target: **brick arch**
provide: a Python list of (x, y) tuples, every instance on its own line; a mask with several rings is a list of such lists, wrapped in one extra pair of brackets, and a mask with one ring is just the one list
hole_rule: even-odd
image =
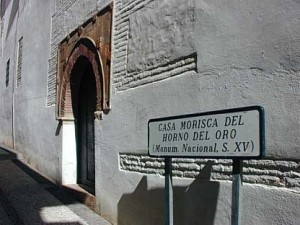
[(65, 68), (64, 68), (60, 84), (58, 111), (58, 117), (61, 119), (74, 119), (72, 104), (70, 79), (73, 72), (74, 67), (77, 62), (81, 57), (85, 57), (89, 62), (92, 66), (95, 77), (96, 85), (96, 111), (102, 111), (103, 107), (103, 93), (105, 93), (105, 87), (103, 77), (103, 68), (101, 59), (100, 54), (97, 49), (95, 43), (92, 39), (87, 37), (83, 37), (76, 43), (67, 60)]

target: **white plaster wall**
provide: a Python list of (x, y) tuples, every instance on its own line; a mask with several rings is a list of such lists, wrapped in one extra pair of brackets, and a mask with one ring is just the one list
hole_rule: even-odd
[(63, 185), (72, 184), (76, 184), (77, 182), (77, 154), (76, 147), (75, 122), (73, 121), (63, 121), (62, 124), (62, 147), (61, 152), (62, 150), (61, 168), (62, 178), (61, 182)]
[[(186, 3), (154, 0), (155, 1), (115, 1), (113, 60), (113, 83), (112, 110), (96, 126), (96, 172), (97, 176), (96, 191), (101, 213), (117, 224), (163, 224), (163, 178), (155, 173), (156, 166), (146, 161), (144, 169), (139, 170), (138, 165), (133, 162), (126, 168), (120, 169), (121, 158), (119, 154), (123, 155), (126, 163), (126, 155), (147, 156), (147, 124), (149, 119), (154, 118), (253, 105), (262, 105), (266, 112), (266, 140), (267, 158), (272, 162), (279, 160), (286, 164), (295, 163), (294, 178), (299, 181), (299, 136), (300, 132), (299, 111), (299, 77), (300, 29), (299, 16), (300, 6), (299, 2), (290, 0), (262, 1), (190, 1)], [(184, 220), (180, 219), (175, 212), (176, 224), (230, 224), (231, 212), (231, 183), (201, 176), (203, 168), (193, 175), (196, 179), (176, 178), (175, 192), (179, 200), (176, 210)], [(264, 176), (263, 185), (246, 183), (244, 187), (243, 208), (243, 224), (297, 224), (299, 215), (299, 194), (298, 183), (296, 188), (280, 188), (270, 181), (272, 176)], [(197, 53), (197, 68), (191, 68), (181, 73), (175, 73), (171, 67), (192, 53)], [(261, 179), (260, 170), (252, 169), (252, 178)], [(259, 168), (267, 174), (273, 172), (262, 163)], [(189, 15), (185, 10), (191, 13), (189, 19), (181, 15)], [(222, 175), (221, 180), (230, 178)], [(188, 7), (194, 4), (194, 11)], [(180, 39), (180, 30), (184, 38)], [(279, 165), (278, 172), (282, 171)]]
[[(201, 100), (196, 96), (201, 96), (202, 85), (223, 85), (224, 81), (212, 76), (213, 80), (204, 81), (202, 76), (196, 74), (174, 78), (113, 95), (113, 110), (97, 124), (98, 130), (96, 152), (97, 175), (97, 185), (96, 189), (101, 212), (110, 219), (121, 224), (137, 224), (141, 216), (133, 217), (142, 214), (147, 220), (142, 224), (161, 224), (163, 215), (162, 207), (163, 189), (163, 178), (158, 176), (153, 178), (161, 182), (143, 188), (138, 184), (144, 179), (149, 180), (154, 175), (146, 176), (150, 171), (143, 174), (125, 171), (120, 171), (119, 158), (120, 153), (147, 155), (147, 124), (149, 119), (165, 116), (189, 113), (202, 111), (204, 106), (209, 110), (215, 110), (214, 105), (207, 101), (207, 97)], [(245, 211), (248, 216), (243, 224), (253, 224), (251, 214), (258, 224), (289, 224), (297, 224), (298, 217), (297, 212), (297, 205), (299, 201), (299, 192), (292, 190), (271, 187), (272, 194), (269, 187), (260, 187), (256, 185), (252, 185), (248, 194), (248, 188), (244, 189), (246, 196), (242, 204), (251, 201), (253, 205), (258, 204), (267, 211), (263, 215), (257, 207), (249, 208)], [(200, 224), (199, 221), (206, 220), (208, 224), (230, 224), (231, 186), (222, 182), (207, 184), (207, 179), (200, 181), (196, 173), (196, 182), (198, 182), (199, 190), (208, 194), (212, 192), (211, 199), (217, 198), (215, 204), (207, 205), (207, 201), (203, 201), (203, 197), (194, 189), (192, 197), (187, 194), (187, 200), (181, 197), (182, 217), (186, 219), (184, 224)], [(133, 214), (124, 216), (124, 205), (128, 204), (128, 208), (134, 207), (130, 204), (139, 204), (145, 199), (151, 198), (151, 189), (159, 189), (153, 197), (157, 201), (151, 201), (151, 204), (137, 205)], [(221, 97), (211, 92), (210, 101), (218, 102), (218, 109), (229, 107), (223, 103), (227, 101), (228, 93)], [(199, 215), (194, 210), (198, 207), (205, 208), (203, 204), (208, 207), (207, 211), (214, 211), (214, 216), (208, 217), (205, 210)], [(284, 215), (294, 215), (280, 218), (271, 215), (277, 210), (279, 203)], [(191, 204), (195, 206), (192, 211), (194, 216), (202, 219), (196, 219), (187, 212), (183, 211), (185, 207), (191, 208)], [(247, 101), (246, 103), (241, 99), (235, 98), (235, 102), (247, 104), (254, 104), (255, 102)], [(282, 196), (287, 196), (291, 201), (287, 201), (283, 198), (278, 198), (278, 192)], [(187, 189), (190, 181), (180, 181)], [(155, 214), (148, 213), (156, 208), (161, 209)], [(212, 185), (214, 187), (201, 190), (202, 183), (205, 187)], [(265, 204), (274, 200), (277, 204)], [(193, 200), (199, 204), (192, 204)], [(148, 215), (157, 215), (152, 218)], [(269, 152), (270, 147), (266, 147)], [(140, 195), (135, 193), (140, 191)], [(125, 212), (130, 213), (130, 209)], [(117, 128), (112, 130), (111, 127)]]
[[(2, 107), (0, 107), (0, 144), (13, 149), (13, 119), (12, 110), (14, 106), (14, 120), (15, 150), (21, 153), (25, 161), (40, 172), (54, 181), (61, 183), (76, 183), (76, 174), (74, 175), (75, 166), (68, 164), (68, 160), (64, 161), (67, 156), (68, 152), (73, 151), (72, 155), (74, 158), (74, 138), (72, 143), (68, 144), (70, 134), (67, 132), (68, 128), (63, 129), (62, 125), (55, 118), (55, 105), (48, 104), (49, 86), (52, 87), (51, 91), (55, 93), (56, 77), (56, 62), (57, 46), (62, 39), (97, 12), (107, 6), (111, 2), (106, 0), (102, 1), (53, 1), (26, 1), (20, 0), (17, 15), (14, 19), (9, 33), (6, 32), (10, 18), (13, 0), (7, 10), (3, 20), (4, 26), (3, 36), (1, 40), (3, 52), (1, 56), (1, 87), (0, 91), (1, 97), (0, 102)], [(16, 63), (18, 40), (23, 36), (23, 45), (22, 82), (20, 87), (14, 88), (14, 78), (16, 71)], [(9, 87), (5, 89), (5, 76), (6, 62), (10, 57), (10, 80)], [(49, 71), (54, 78), (51, 80), (47, 79)], [(14, 90), (15, 103), (13, 107), (13, 88)], [(58, 21), (56, 20), (62, 16), (62, 20)], [(71, 164), (77, 161), (73, 159)], [(63, 136), (64, 129), (66, 131)], [(65, 137), (64, 141), (61, 137)], [(62, 151), (65, 148), (66, 152)]]
[(46, 108), (48, 59), (50, 52), (51, 12), (53, 1), (20, 1), (17, 40), (23, 36), (23, 51), (22, 74), (21, 86), (15, 89), (16, 100), (15, 107), (16, 115), (15, 113), (16, 150), (22, 153), (26, 161), (32, 166), (50, 178), (55, 181), (59, 181), (61, 176), (59, 170), (60, 166), (61, 150), (60, 126), (58, 122), (55, 118), (55, 108)]
[[(145, 6), (129, 11), (121, 7), (116, 13), (114, 60), (114, 86), (117, 90), (124, 90), (123, 85), (133, 76), (138, 83), (143, 84), (141, 77), (133, 73), (134, 67), (137, 72), (141, 68), (160, 67), (167, 62), (187, 55), (193, 52), (197, 52), (197, 68), (198, 72), (193, 84), (191, 97), (186, 100), (179, 96), (178, 101), (189, 112), (195, 112), (257, 104), (263, 105), (266, 109), (267, 124), (277, 129), (267, 129), (268, 146), (273, 150), (267, 152), (271, 156), (289, 158), (299, 158), (297, 151), (297, 143), (299, 135), (298, 102), (297, 97), (299, 93), (299, 23), (297, 23), (299, 16), (299, 3), (294, 1), (278, 1), (249, 2), (231, 1), (195, 1), (196, 10), (192, 11), (183, 2), (173, 5), (166, 1), (161, 2), (162, 6), (166, 3), (167, 12), (181, 9), (195, 15), (185, 20), (171, 13), (166, 13), (169, 23), (161, 25), (166, 15), (156, 14), (158, 1), (139, 1), (148, 2)], [(183, 32), (187, 33), (182, 40), (174, 38), (174, 35), (178, 36), (177, 26)], [(154, 36), (154, 45), (146, 38), (144, 33)], [(121, 35), (120, 29), (127, 30), (127, 39)], [(202, 101), (201, 108), (195, 106), (195, 102)], [(129, 24), (125, 25), (125, 16), (127, 12)], [(194, 27), (192, 35), (187, 27)], [(288, 130), (295, 130), (293, 134), (284, 131)], [(171, 115), (181, 113), (174, 110)], [(289, 145), (289, 151), (285, 150), (285, 145)], [(124, 67), (119, 66), (122, 62), (126, 62)], [(184, 82), (190, 82), (186, 76)], [(189, 0), (188, 5), (194, 5)], [(193, 104), (187, 107), (183, 104)], [(142, 18), (139, 22), (138, 14)], [(124, 44), (128, 48), (123, 48)]]
[[(299, 16), (300, 2), (295, 0), (266, 0), (262, 1), (214, 0), (165, 1), (151, 0), (114, 0), (112, 75), (113, 79), (112, 110), (96, 123), (96, 195), (100, 213), (115, 224), (145, 225), (163, 224), (164, 179), (159, 174), (155, 175), (157, 166), (145, 162), (146, 172), (121, 168), (121, 155), (147, 155), (147, 124), (149, 119), (153, 118), (253, 105), (262, 105), (266, 111), (266, 132), (267, 156), (270, 161), (283, 160), (275, 170), (259, 165), (264, 174), (277, 174), (274, 182), (268, 183), (272, 176), (263, 176), (263, 185), (245, 183), (243, 202), (243, 224), (297, 224), (299, 216), (300, 159), (299, 148), (300, 138), (299, 106), (300, 78), (299, 74), (300, 30)], [(109, 1), (58, 0), (54, 1), (22, 1), (16, 40), (24, 36), (22, 86), (15, 90), (16, 100), (16, 149), (22, 152), (29, 163), (54, 180), (61, 180), (62, 152), (61, 127), (55, 119), (55, 109), (53, 99), (46, 104), (54, 78), (56, 70), (56, 52), (58, 43), (80, 24), (109, 3)], [(228, 175), (210, 179), (213, 168), (198, 168), (199, 174), (184, 161), (187, 171), (195, 173), (189, 178), (175, 178), (175, 224), (230, 224), (231, 186)], [(1, 89), (1, 143), (11, 142), (11, 90)], [(290, 167), (294, 186), (275, 187), (274, 183), (282, 178), (280, 173), (284, 164)], [(1, 59), (1, 71), (5, 70), (6, 58), (14, 54), (15, 38), (8, 38)], [(252, 178), (261, 178), (260, 170), (253, 170)]]
[[(18, 9), (9, 36), (5, 38), (3, 55), (1, 57), (2, 62), (1, 71), (6, 68), (3, 62), (9, 56), (11, 59), (10, 82), (8, 90), (0, 89), (10, 93), (1, 93), (2, 102), (1, 106), (4, 116), (1, 117), (1, 127), (0, 129), (1, 143), (17, 151), (22, 154), (25, 161), (51, 179), (55, 181), (59, 181), (61, 176), (60, 174), (61, 142), (59, 131), (59, 125), (55, 118), (55, 108), (46, 108), (48, 59), (50, 47), (51, 17), (52, 1), (24, 1), (20, 0), (18, 5), (18, 1), (13, 1)], [(21, 86), (17, 88), (15, 82), (18, 40), (23, 36), (23, 54), (21, 76)], [(14, 107), (14, 124), (15, 146), (13, 146), (12, 137), (13, 132), (11, 127), (13, 122), (12, 109)], [(5, 15), (7, 24), (12, 10), (8, 8)], [(5, 85), (5, 73), (1, 76), (2, 80), (1, 84)], [(14, 91), (14, 105), (12, 101), (12, 94)], [(12, 139), (8, 144), (6, 139)]]
[[(12, 129), (12, 119), (13, 121), (12, 113), (13, 91), (13, 82), (14, 84), (13, 77), (15, 72), (14, 67), (15, 69), (15, 60), (14, 62), (15, 54), (15, 48), (14, 44), (15, 42), (16, 24), (16, 20), (9, 23), (11, 14), (11, 10), (13, 5), (11, 1), (7, 8), (7, 12), (2, 19), (3, 26), (2, 37), (2, 52), (0, 65), (1, 73), (0, 71), (1, 77), (0, 100), (1, 107), (0, 108), (1, 130), (1, 134), (0, 138), (2, 144), (12, 147), (13, 146)], [(6, 79), (6, 65), (8, 60), (10, 60), (9, 79), (9, 84), (7, 88), (5, 83)]]

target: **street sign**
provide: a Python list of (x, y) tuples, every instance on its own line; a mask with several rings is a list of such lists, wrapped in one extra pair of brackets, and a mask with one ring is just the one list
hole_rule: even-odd
[(150, 156), (163, 157), (182, 157), (217, 158), (260, 158), (264, 156), (264, 112), (262, 107), (258, 106), (232, 109), (179, 116), (153, 119), (149, 120), (148, 127), (148, 150)]

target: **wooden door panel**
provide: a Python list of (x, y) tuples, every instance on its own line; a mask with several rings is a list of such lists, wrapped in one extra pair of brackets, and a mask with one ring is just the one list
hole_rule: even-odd
[(79, 90), (78, 113), (77, 123), (78, 125), (78, 150), (78, 183), (80, 183), (94, 188), (95, 182), (95, 170), (94, 137), (94, 114), (96, 103), (96, 92), (95, 81), (92, 69), (89, 65), (85, 70), (82, 79)]
[(95, 167), (94, 140), (94, 104), (96, 100), (91, 93), (90, 98), (88, 98), (88, 112), (86, 116), (87, 120), (86, 125), (87, 123), (87, 131), (86, 129), (87, 135), (86, 133), (87, 141), (87, 179), (93, 181), (95, 180)]

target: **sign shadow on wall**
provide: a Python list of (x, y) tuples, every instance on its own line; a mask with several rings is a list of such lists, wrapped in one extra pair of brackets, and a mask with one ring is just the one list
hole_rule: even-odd
[[(174, 225), (213, 225), (216, 210), (219, 191), (219, 183), (215, 181), (210, 181), (211, 170), (212, 168), (212, 163), (208, 162), (195, 179), (189, 186), (173, 186), (174, 194)], [(118, 204), (118, 225), (137, 225), (144, 224), (142, 225), (164, 224), (165, 200), (165, 192), (164, 188), (160, 188), (148, 190), (147, 176), (144, 176), (133, 193), (123, 195)]]

